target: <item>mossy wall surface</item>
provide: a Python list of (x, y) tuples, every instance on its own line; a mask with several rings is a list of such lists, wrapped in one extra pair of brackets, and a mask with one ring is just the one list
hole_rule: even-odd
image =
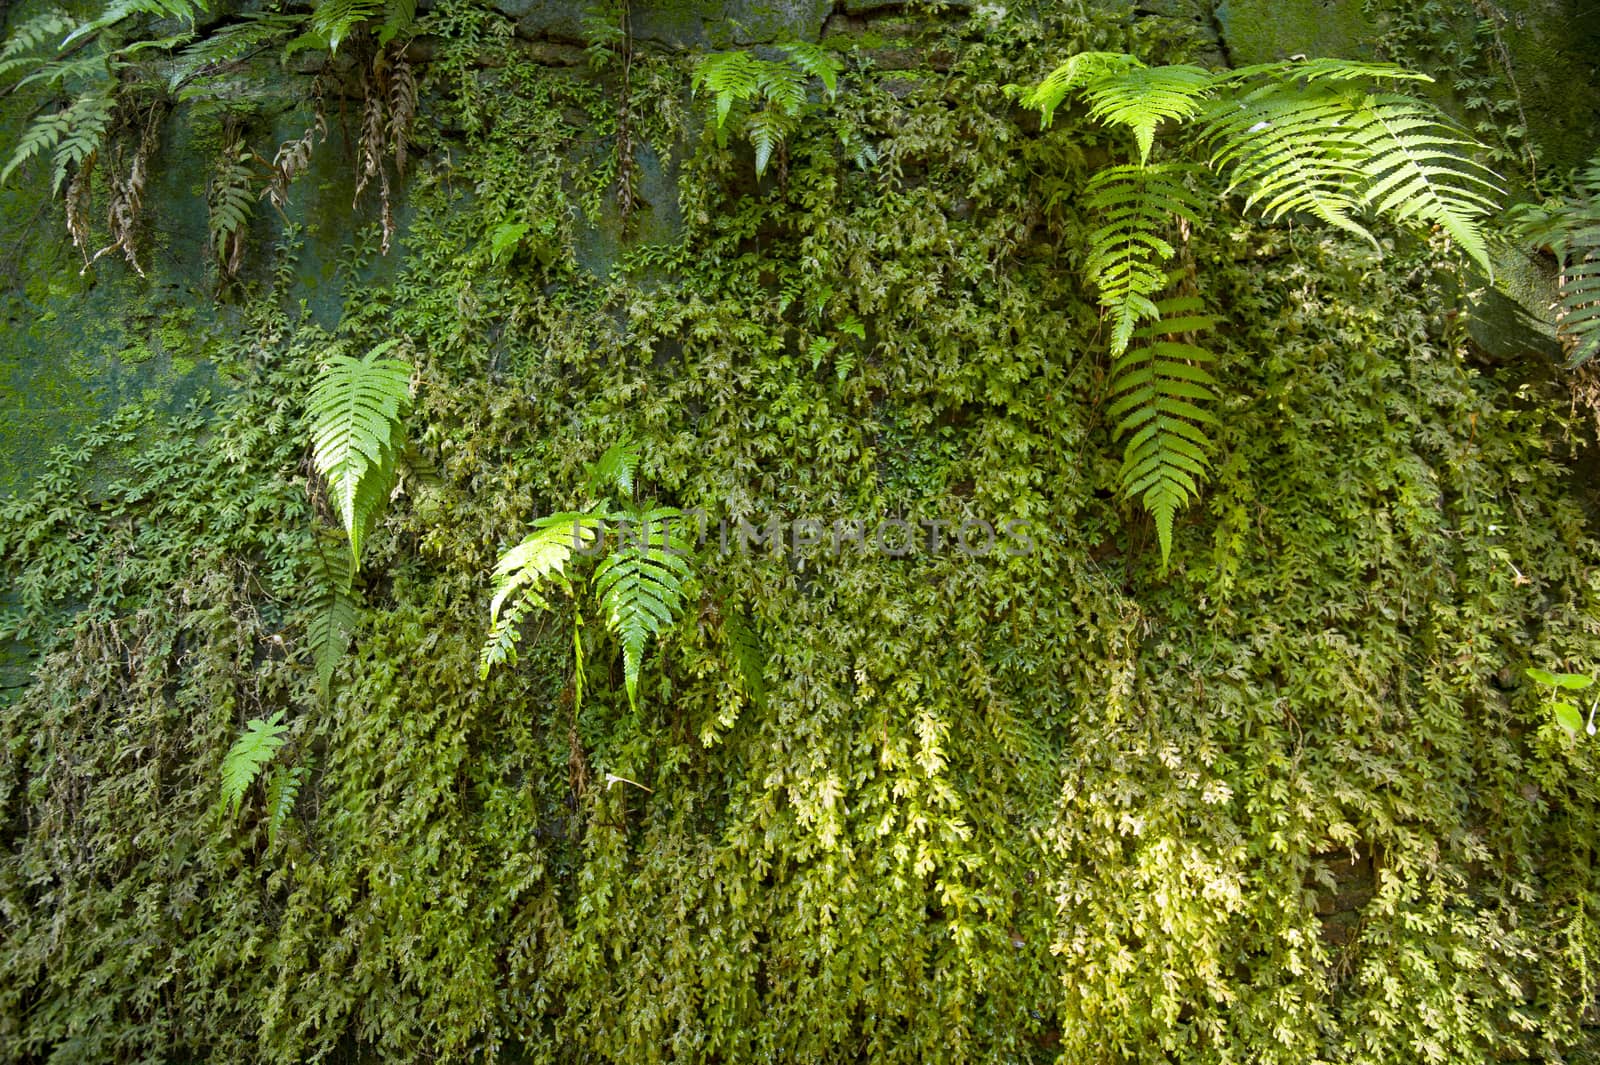
[[(371, 194), (352, 209), (360, 96), (351, 57), (334, 63), (323, 101), (330, 127), (284, 218), (258, 212), (242, 284), (223, 288), (207, 245), (204, 193), (219, 142), (217, 118), (174, 111), (152, 194), (144, 280), (108, 257), (82, 276), (37, 182), (0, 192), (8, 271), (0, 536), (11, 656), (0, 703), (0, 1059), (11, 1061), (772, 1061), (1357, 1062), (1582, 1060), (1600, 1053), (1595, 1017), (1600, 789), (1593, 745), (1560, 730), (1519, 674), (1525, 664), (1600, 666), (1600, 550), (1573, 459), (1593, 443), (1539, 350), (1513, 331), (1487, 352), (1460, 300), (1472, 280), (1442, 249), (1385, 233), (1387, 253), (1303, 225), (1259, 226), (1220, 204), (1186, 250), (1193, 290), (1227, 320), (1216, 341), (1227, 386), (1212, 483), (1179, 523), (1172, 567), (1162, 567), (1150, 520), (1115, 497), (1119, 457), (1105, 409), (1104, 327), (1079, 275), (1084, 185), (1111, 148), (1080, 112), (1045, 130), (1002, 91), (1086, 47), (1234, 63), (1314, 46), (1240, 27), (1246, 7), (850, 3), (635, 4), (631, 50), (593, 47), (570, 5), (435, 3), (408, 48), (426, 100), (386, 257)], [(640, 708), (629, 706), (620, 657), (591, 618), (586, 690), (578, 707), (568, 598), (528, 624), (518, 665), (477, 679), (494, 558), (538, 516), (585, 501), (585, 465), (625, 433), (641, 442), (643, 493), (715, 516), (909, 523), (944, 533), (909, 552), (722, 549), (713, 528), (688, 618), (647, 659)], [(362, 617), (329, 698), (318, 694), (310, 652), (319, 534), (332, 520), (306, 459), (305, 392), (323, 359), (393, 339), (417, 371), (411, 434), (420, 458), (373, 535), (355, 589)], [(839, 100), (816, 104), (765, 177), (739, 137), (720, 144), (688, 86), (694, 48), (818, 38), (846, 62)], [(280, 711), (304, 786), (276, 836), (258, 786), (235, 817), (218, 803), (218, 765), (244, 721)], [(310, 123), (315, 67), (266, 58), (238, 72), (272, 89), (236, 110), (263, 157)], [(1025, 522), (1030, 550), (967, 556), (949, 546), (964, 521)], [(1319, 42), (1361, 41), (1384, 12), (1320, 6)], [(727, 616), (760, 635), (767, 691), (740, 681)], [(627, 115), (637, 200), (625, 218), (617, 199), (617, 139)], [(865, 141), (877, 158), (862, 168), (842, 145)]]

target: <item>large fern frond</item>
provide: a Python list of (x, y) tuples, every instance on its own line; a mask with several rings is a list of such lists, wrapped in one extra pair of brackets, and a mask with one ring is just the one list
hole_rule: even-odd
[(1195, 223), (1199, 204), (1182, 182), (1187, 169), (1170, 163), (1151, 166), (1115, 166), (1098, 171), (1086, 187), (1087, 204), (1096, 214), (1097, 227), (1090, 233), (1085, 273), (1112, 319), (1111, 353), (1116, 357), (1124, 352), (1140, 321), (1157, 316), (1157, 308), (1153, 297), (1167, 285), (1167, 264), (1175, 252), (1168, 238), (1178, 219)]
[(280, 710), (267, 719), (251, 719), (225, 756), (221, 768), (221, 791), (223, 799), (233, 815), (237, 816), (244, 795), (260, 774), (263, 768), (285, 743), (283, 736), (289, 727), (281, 722), (284, 713)]
[(175, 92), (203, 73), (236, 63), (258, 50), (281, 42), (305, 21), (304, 15), (265, 14), (257, 12), (241, 15), (241, 21), (225, 26), (208, 36), (192, 44), (179, 53), (168, 77), (168, 89)]
[(1210, 408), (1217, 399), (1215, 378), (1204, 368), (1215, 357), (1185, 338), (1212, 328), (1215, 321), (1203, 314), (1199, 299), (1185, 297), (1163, 301), (1158, 305), (1159, 319), (1135, 331), (1135, 343), (1113, 364), (1109, 418), (1115, 422), (1114, 436), (1127, 436), (1119, 479), (1122, 495), (1138, 499), (1155, 520), (1165, 567), (1170, 557), (1175, 514), (1199, 494), (1200, 483), (1208, 471), (1210, 443), (1204, 427), (1217, 422)]
[(603, 531), (603, 520), (597, 515), (566, 511), (535, 520), (532, 534), (502, 555), (494, 571), (494, 593), (490, 608), (491, 631), (480, 652), (479, 679), (486, 679), (495, 664), (515, 665), (522, 620), (531, 609), (550, 606), (542, 591), (550, 585), (572, 590), (568, 567), (574, 553), (588, 551)]
[(668, 507), (628, 515), (627, 526), (616, 549), (607, 554), (595, 572), (594, 585), (607, 626), (619, 639), (623, 647), (625, 682), (631, 706), (638, 709), (637, 693), (644, 651), (650, 639), (676, 624), (682, 613), (693, 570), (688, 560), (688, 546), (677, 526), (683, 515)]
[(1184, 123), (1201, 112), (1203, 98), (1212, 90), (1214, 76), (1199, 67), (1184, 65), (1156, 67), (1137, 67), (1095, 79), (1084, 87), (1083, 94), (1090, 104), (1090, 115), (1103, 123), (1128, 129), (1133, 133), (1142, 163), (1147, 163), (1153, 147), (1155, 131), (1163, 122)]
[(1572, 195), (1541, 205), (1521, 204), (1506, 212), (1517, 234), (1534, 246), (1549, 250), (1559, 262), (1558, 298), (1554, 308), (1558, 332), (1568, 347), (1568, 365), (1575, 367), (1600, 354), (1600, 155), (1576, 178)]
[(335, 354), (314, 384), (308, 400), (314, 464), (326, 480), (350, 542), (352, 566), (358, 568), (363, 537), (387, 501), (395, 482), (395, 460), (402, 443), (402, 421), (410, 402), (410, 368), (405, 362), (385, 356), (400, 342), (393, 340), (377, 345), (362, 359)]
[(1377, 214), (1401, 223), (1418, 222), (1437, 224), (1492, 277), (1492, 265), (1481, 222), (1488, 213), (1498, 209), (1501, 191), (1494, 174), (1470, 156), (1479, 147), (1471, 138), (1453, 128), (1435, 108), (1415, 99), (1395, 93), (1367, 94), (1351, 99), (1350, 136), (1359, 153), (1357, 161), (1366, 179), (1360, 191), (1364, 202)]

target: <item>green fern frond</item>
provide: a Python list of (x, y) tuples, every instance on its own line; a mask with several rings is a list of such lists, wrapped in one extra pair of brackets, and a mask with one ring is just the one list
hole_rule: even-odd
[(1346, 94), (1336, 89), (1268, 83), (1225, 101), (1206, 116), (1204, 137), (1211, 146), (1211, 166), (1228, 177), (1227, 193), (1246, 190), (1246, 204), (1273, 222), (1290, 213), (1306, 213), (1378, 246), (1376, 238), (1352, 217), (1364, 207), (1358, 189), (1364, 173), (1357, 162), (1361, 148), (1348, 134)]
[(755, 152), (755, 171), (758, 177), (763, 175), (772, 157), (795, 127), (794, 117), (777, 108), (769, 107), (750, 114), (745, 128)]
[(1124, 53), (1098, 52), (1083, 52), (1073, 56), (1054, 70), (1035, 86), (1026, 89), (1016, 86), (1008, 86), (1008, 92), (1017, 97), (1023, 106), (1040, 111), (1042, 127), (1047, 128), (1053, 123), (1054, 113), (1065, 100), (1068, 94), (1106, 77), (1144, 68), (1144, 64), (1132, 56)]
[(52, 191), (57, 194), (66, 182), (68, 175), (98, 153), (116, 108), (116, 101), (109, 88), (105, 87), (84, 94), (72, 102), (66, 113), (66, 132), (54, 146)]
[(122, 66), (119, 62), (98, 51), (91, 50), (81, 55), (44, 64), (18, 82), (19, 87), (35, 84), (55, 86), (91, 81), (110, 82), (113, 72)]
[(359, 599), (352, 587), (353, 572), (348, 555), (341, 546), (332, 549), (319, 538), (318, 548), (311, 560), (310, 585), (318, 594), (311, 606), (311, 614), (307, 627), (307, 639), (311, 649), (319, 697), (326, 702), (331, 692), (333, 675), (359, 622), (360, 610)]
[(379, 30), (378, 41), (380, 47), (386, 46), (414, 25), (416, 14), (416, 0), (384, 0), (383, 19)]
[(97, 17), (76, 27), (61, 43), (60, 47), (64, 49), (102, 30), (131, 17), (142, 15), (155, 19), (175, 19), (192, 24), (196, 14), (205, 9), (203, 4), (186, 0), (117, 0), (106, 6)]
[(269, 847), (276, 844), (279, 833), (288, 822), (303, 782), (304, 770), (301, 766), (281, 766), (275, 769), (269, 780), (266, 797), (268, 840)]
[(1183, 123), (1200, 113), (1203, 99), (1212, 89), (1214, 78), (1210, 73), (1198, 67), (1183, 65), (1139, 67), (1097, 78), (1084, 87), (1084, 95), (1089, 102), (1091, 116), (1104, 123), (1129, 129), (1134, 135), (1141, 163), (1148, 163), (1157, 127), (1168, 121)]
[(764, 64), (745, 51), (730, 51), (702, 56), (691, 75), (691, 86), (694, 91), (705, 90), (713, 95), (712, 106), (717, 128), (723, 127), (735, 103), (751, 100), (757, 93)]
[(630, 533), (621, 537), (618, 547), (604, 558), (595, 573), (594, 586), (608, 628), (617, 636), (623, 647), (625, 683), (631, 707), (638, 709), (638, 688), (644, 651), (650, 639), (675, 625), (684, 608), (687, 587), (694, 577), (687, 558), (688, 546), (675, 526), (682, 513), (669, 507), (629, 515)]
[(550, 607), (542, 588), (552, 585), (572, 590), (567, 568), (575, 552), (587, 552), (604, 530), (602, 519), (596, 515), (573, 512), (563, 512), (540, 518), (533, 523), (534, 531), (520, 543), (503, 554), (494, 571), (494, 593), (490, 609), (491, 631), (480, 652), (479, 679), (486, 679), (494, 666), (502, 663), (515, 665), (521, 621), (531, 609)]
[(1177, 298), (1158, 304), (1159, 319), (1135, 332), (1136, 343), (1114, 362), (1108, 418), (1115, 422), (1114, 437), (1127, 436), (1119, 479), (1122, 495), (1138, 499), (1155, 520), (1164, 568), (1170, 560), (1175, 514), (1197, 496), (1209, 466), (1210, 442), (1203, 427), (1217, 423), (1210, 407), (1217, 401), (1216, 381), (1204, 366), (1215, 361), (1213, 355), (1183, 337), (1212, 329), (1214, 320), (1203, 314), (1199, 299)]
[(756, 631), (743, 615), (730, 609), (722, 614), (722, 635), (731, 660), (752, 703), (759, 709), (765, 707), (767, 702), (766, 669), (766, 651)]
[(836, 55), (818, 45), (806, 42), (796, 42), (783, 45), (781, 49), (788, 54), (793, 65), (808, 77), (820, 78), (829, 96), (837, 95), (837, 80), (844, 67)]
[(26, 66), (42, 62), (44, 57), (30, 54), (48, 48), (51, 53), (56, 52), (56, 39), (76, 28), (79, 22), (62, 10), (53, 8), (40, 13), (25, 21), (8, 37), (4, 46), (0, 48), (0, 78)]
[(636, 475), (640, 460), (640, 447), (628, 434), (624, 434), (610, 446), (589, 470), (589, 484), (591, 491), (598, 492), (615, 488), (624, 498), (631, 498), (635, 491)]
[(304, 23), (306, 16), (252, 13), (241, 16), (241, 21), (221, 28), (211, 35), (190, 45), (179, 54), (168, 80), (169, 91), (175, 91), (204, 71), (238, 62), (259, 49), (279, 42)]
[(252, 719), (225, 755), (221, 768), (221, 794), (233, 816), (237, 816), (243, 797), (265, 766), (285, 743), (283, 736), (289, 728), (281, 722), (284, 713), (280, 710), (267, 719)]
[(323, 43), (329, 52), (336, 53), (339, 46), (356, 27), (380, 14), (385, 6), (382, 0), (322, 0), (312, 12), (309, 35)]
[(1139, 322), (1158, 315), (1153, 297), (1168, 284), (1166, 265), (1175, 252), (1167, 237), (1178, 218), (1195, 223), (1199, 204), (1182, 182), (1189, 169), (1171, 163), (1152, 166), (1118, 166), (1099, 170), (1086, 187), (1087, 204), (1096, 214), (1099, 225), (1091, 232), (1084, 271), (1112, 319), (1111, 355), (1118, 356), (1125, 352)]
[(1308, 84), (1324, 82), (1413, 81), (1431, 83), (1434, 79), (1425, 74), (1412, 71), (1392, 63), (1357, 61), (1335, 58), (1317, 57), (1305, 59), (1284, 60), (1235, 68), (1218, 75), (1218, 83), (1240, 84), (1264, 79), (1275, 82), (1303, 81)]
[(335, 354), (314, 384), (308, 401), (314, 464), (326, 480), (350, 542), (352, 566), (358, 569), (362, 540), (386, 502), (395, 482), (395, 459), (401, 445), (403, 418), (410, 402), (410, 367), (402, 361), (384, 356), (399, 343), (393, 340), (375, 346), (362, 360)]
[(1558, 333), (1568, 346), (1568, 365), (1574, 368), (1600, 354), (1600, 155), (1585, 170), (1574, 177), (1572, 194), (1540, 205), (1518, 204), (1506, 212), (1515, 234), (1535, 247), (1546, 249), (1558, 259), (1558, 298), (1554, 308)]
[(1575, 368), (1600, 354), (1600, 249), (1587, 257), (1568, 264), (1563, 268), (1560, 285), (1561, 297), (1558, 312), (1558, 327), (1562, 335), (1572, 341), (1567, 364)]
[(1469, 156), (1479, 146), (1466, 135), (1456, 132), (1432, 106), (1399, 94), (1370, 94), (1352, 100), (1350, 138), (1359, 153), (1357, 161), (1367, 179), (1361, 190), (1362, 199), (1375, 213), (1400, 223), (1419, 222), (1437, 224), (1492, 277), (1493, 269), (1480, 221), (1499, 206), (1500, 188), (1493, 173)]

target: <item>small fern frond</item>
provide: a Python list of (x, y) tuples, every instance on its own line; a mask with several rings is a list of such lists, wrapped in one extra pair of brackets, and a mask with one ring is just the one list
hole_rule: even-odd
[(1144, 68), (1144, 64), (1132, 56), (1124, 53), (1098, 52), (1083, 52), (1073, 56), (1054, 70), (1035, 86), (1025, 89), (1018, 86), (1008, 86), (1007, 91), (1018, 98), (1022, 106), (1040, 111), (1042, 127), (1047, 128), (1052, 124), (1054, 114), (1069, 94), (1101, 79)]
[(608, 628), (617, 636), (623, 647), (625, 683), (631, 707), (638, 709), (638, 689), (644, 651), (650, 639), (672, 627), (682, 615), (693, 570), (688, 560), (688, 545), (675, 527), (682, 514), (673, 508), (660, 508), (629, 515), (629, 528), (619, 538), (621, 542), (597, 567), (593, 583)]
[(806, 42), (796, 42), (783, 45), (781, 49), (788, 54), (793, 65), (806, 76), (819, 78), (830, 97), (837, 95), (837, 80), (844, 67), (836, 55), (818, 45)]
[(385, 0), (383, 8), (383, 19), (379, 30), (378, 41), (380, 47), (385, 47), (414, 25), (416, 14), (416, 0)]
[(1175, 252), (1167, 237), (1177, 219), (1195, 223), (1199, 205), (1182, 180), (1188, 169), (1170, 163), (1151, 166), (1117, 166), (1099, 170), (1086, 187), (1087, 205), (1095, 212), (1099, 225), (1091, 232), (1084, 271), (1112, 319), (1111, 355), (1122, 355), (1140, 321), (1157, 316), (1157, 306), (1152, 298), (1168, 284), (1166, 265)]
[(222, 798), (233, 816), (237, 816), (245, 794), (260, 774), (263, 768), (285, 743), (283, 736), (289, 727), (281, 722), (284, 713), (280, 710), (267, 719), (252, 719), (225, 755), (221, 768), (221, 788)]
[(741, 613), (730, 610), (722, 613), (722, 635), (731, 660), (750, 700), (759, 709), (765, 707), (767, 702), (766, 670), (766, 651), (755, 629)]
[(249, 226), (256, 201), (251, 188), (253, 154), (244, 140), (233, 133), (224, 149), (210, 187), (208, 198), (208, 228), (220, 275), (225, 283), (236, 279), (243, 264)]
[(65, 184), (70, 173), (99, 152), (116, 108), (116, 100), (109, 86), (103, 86), (79, 96), (66, 110), (66, 131), (54, 146), (52, 191), (57, 194)]
[(358, 597), (352, 586), (353, 572), (348, 555), (341, 546), (330, 545), (319, 535), (316, 552), (311, 557), (310, 585), (316, 593), (307, 627), (307, 639), (310, 644), (319, 698), (326, 701), (331, 693), (334, 673), (359, 622), (360, 606)]
[(1096, 79), (1085, 86), (1083, 92), (1090, 105), (1091, 116), (1104, 123), (1129, 129), (1134, 135), (1141, 163), (1148, 163), (1157, 129), (1164, 121), (1185, 122), (1200, 113), (1202, 100), (1211, 91), (1214, 80), (1210, 73), (1198, 67), (1183, 65), (1137, 67)]
[(763, 175), (776, 151), (782, 146), (795, 125), (795, 118), (777, 107), (767, 107), (751, 114), (746, 123), (746, 132), (755, 151), (755, 171), (758, 177)]
[(1596, 247), (1584, 258), (1569, 262), (1563, 269), (1560, 281), (1560, 300), (1557, 315), (1559, 331), (1572, 344), (1567, 358), (1569, 367), (1576, 367), (1600, 354), (1600, 247)]
[(269, 847), (275, 845), (282, 829), (287, 824), (298, 796), (305, 770), (300, 766), (278, 766), (269, 779), (266, 796), (268, 841)]
[(718, 130), (723, 127), (734, 105), (752, 99), (758, 92), (763, 63), (745, 51), (730, 51), (703, 56), (696, 65), (691, 77), (691, 87), (696, 92), (703, 89), (713, 94), (712, 108)]
[(1217, 401), (1215, 378), (1203, 367), (1215, 360), (1212, 354), (1183, 338), (1213, 328), (1214, 320), (1204, 315), (1198, 298), (1177, 298), (1158, 303), (1158, 320), (1137, 330), (1134, 345), (1112, 365), (1111, 403), (1106, 416), (1115, 423), (1114, 437), (1127, 436), (1119, 479), (1122, 495), (1138, 499), (1155, 520), (1165, 569), (1170, 558), (1175, 515), (1195, 497), (1209, 468), (1210, 442), (1203, 427), (1217, 423), (1210, 407)]
[(521, 621), (531, 609), (550, 607), (542, 589), (552, 585), (571, 591), (568, 566), (575, 552), (587, 552), (604, 531), (601, 517), (590, 514), (566, 511), (535, 520), (532, 534), (500, 557), (493, 575), (494, 593), (490, 608), (491, 631), (480, 652), (479, 679), (486, 679), (495, 664), (515, 665)]
[(393, 340), (377, 345), (362, 360), (335, 354), (314, 384), (308, 401), (314, 464), (326, 480), (350, 542), (352, 566), (358, 570), (363, 537), (386, 502), (395, 482), (395, 460), (402, 443), (402, 421), (410, 402), (410, 368), (405, 362), (385, 356), (400, 342)]
[(305, 16), (255, 13), (241, 15), (241, 21), (222, 27), (211, 35), (190, 45), (179, 54), (168, 80), (169, 91), (176, 91), (202, 73), (238, 62), (261, 48), (278, 43), (305, 22)]
[(613, 488), (625, 498), (632, 498), (635, 492), (636, 476), (640, 461), (640, 447), (629, 434), (625, 433), (613, 443), (589, 469), (589, 485), (592, 492), (608, 491)]
[(385, 7), (383, 0), (322, 0), (312, 12), (309, 34), (325, 44), (329, 53), (336, 53), (339, 46), (356, 27), (378, 15)]

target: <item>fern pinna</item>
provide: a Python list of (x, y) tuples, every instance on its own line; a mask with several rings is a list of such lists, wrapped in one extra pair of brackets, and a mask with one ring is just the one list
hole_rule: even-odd
[(1098, 172), (1084, 192), (1091, 220), (1084, 271), (1109, 323), (1111, 416), (1117, 437), (1126, 438), (1119, 482), (1123, 497), (1138, 499), (1155, 519), (1164, 567), (1169, 563), (1176, 514), (1196, 498), (1209, 466), (1211, 407), (1217, 399), (1216, 381), (1204, 367), (1214, 359), (1192, 339), (1213, 324), (1194, 297), (1162, 300), (1177, 248), (1196, 222), (1200, 200), (1240, 193), (1245, 207), (1272, 221), (1291, 215), (1309, 216), (1380, 245), (1362, 221), (1369, 216), (1416, 228), (1437, 226), (1486, 273), (1492, 272), (1482, 223), (1501, 195), (1495, 176), (1472, 157), (1480, 147), (1428, 103), (1392, 90), (1395, 83), (1430, 79), (1390, 65), (1322, 59), (1288, 61), (1214, 73), (1189, 65), (1149, 67), (1126, 53), (1087, 52), (1074, 56), (1030, 88), (1008, 88), (1049, 127), (1058, 110), (1075, 96), (1087, 105), (1087, 119), (1124, 132), (1132, 141), (1128, 159)]
[(711, 115), (719, 144), (724, 143), (730, 119), (737, 115), (734, 124), (742, 128), (755, 150), (755, 171), (759, 178), (797, 126), (807, 101), (806, 81), (813, 76), (820, 80), (829, 98), (835, 96), (842, 63), (825, 49), (811, 43), (797, 42), (780, 46), (788, 61), (761, 59), (743, 50), (704, 55), (692, 72), (691, 85), (695, 91), (705, 90), (711, 93)]
[(396, 464), (403, 445), (403, 419), (410, 406), (410, 366), (388, 355), (400, 342), (394, 339), (375, 346), (361, 359), (335, 353), (313, 385), (308, 402), (314, 465), (325, 479), (349, 541), (352, 569), (359, 569), (362, 544), (396, 485)]

